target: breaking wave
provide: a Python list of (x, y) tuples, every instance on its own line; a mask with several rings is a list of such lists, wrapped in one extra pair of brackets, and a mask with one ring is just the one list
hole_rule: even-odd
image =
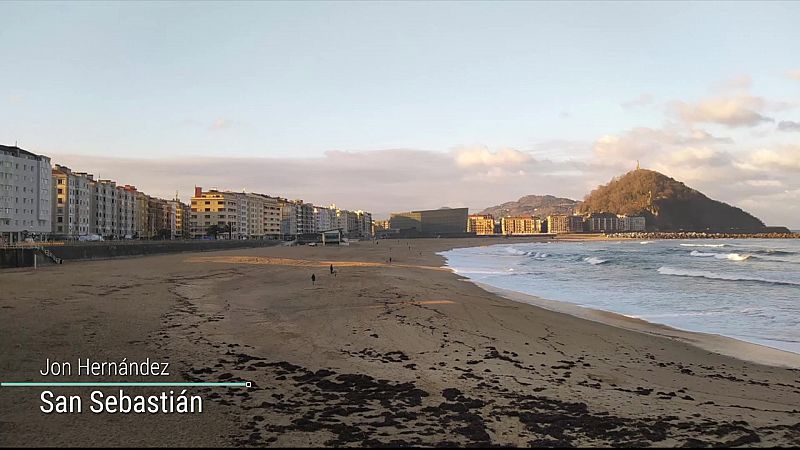
[(690, 277), (705, 278), (715, 280), (734, 281), (755, 282), (768, 284), (800, 286), (800, 283), (789, 281), (773, 280), (755, 277), (748, 277), (736, 275), (720, 274), (708, 271), (692, 270), (663, 266), (656, 270), (663, 275)]
[(724, 247), (728, 245), (726, 244), (699, 244), (681, 243), (680, 246), (689, 247), (716, 247), (714, 248)]
[(600, 258), (594, 257), (588, 257), (583, 259), (583, 261), (585, 261), (593, 265), (597, 265), (605, 263), (609, 261)]
[(717, 259), (725, 259), (733, 261), (745, 261), (751, 258), (753, 255), (734, 253), (715, 253), (703, 252), (695, 250), (690, 253), (691, 256), (700, 257), (713, 257)]

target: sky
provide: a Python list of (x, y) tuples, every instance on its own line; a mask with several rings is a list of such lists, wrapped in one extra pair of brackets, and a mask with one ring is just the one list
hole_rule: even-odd
[(529, 194), (549, 194), (581, 200), (591, 189), (637, 166), (658, 170), (715, 198), (743, 208), (771, 225), (800, 226), (800, 2), (474, 2), (47, 2), (0, 2), (0, 142), (53, 157), (53, 162), (132, 185), (154, 196), (189, 198), (194, 186), (260, 192), (345, 208), (369, 210), (377, 219), (402, 210), (466, 206), (475, 211)]

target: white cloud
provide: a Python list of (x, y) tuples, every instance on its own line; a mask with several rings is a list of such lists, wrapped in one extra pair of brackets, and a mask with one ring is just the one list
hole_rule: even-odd
[(791, 79), (796, 80), (800, 80), (800, 69), (794, 69), (796, 70), (792, 70), (788, 71), (787, 76)]
[(623, 165), (632, 166), (637, 161), (652, 161), (655, 157), (675, 148), (689, 146), (693, 147), (722, 144), (733, 142), (728, 138), (721, 138), (699, 129), (684, 129), (672, 126), (668, 126), (661, 129), (642, 127), (634, 128), (620, 135), (604, 135), (595, 142), (594, 149), (595, 160), (598, 164), (607, 165)]
[(483, 166), (487, 167), (508, 166), (513, 166), (532, 161), (533, 157), (529, 154), (514, 149), (506, 148), (493, 152), (484, 146), (476, 147), (459, 148), (454, 151), (457, 164), (461, 167)]
[(750, 127), (758, 125), (764, 122), (773, 122), (773, 119), (762, 114), (767, 107), (767, 103), (763, 98), (747, 95), (740, 95), (736, 96), (711, 98), (692, 103), (679, 101), (673, 103), (673, 107), (679, 118), (689, 124), (700, 123), (712, 123), (724, 125), (730, 127)]
[(746, 180), (743, 182), (749, 186), (756, 187), (782, 187), (786, 185), (780, 180), (768, 179), (752, 179), (750, 180)]
[(759, 149), (749, 154), (747, 158), (740, 165), (744, 168), (751, 170), (777, 170), (800, 171), (800, 146), (787, 146), (775, 149)]

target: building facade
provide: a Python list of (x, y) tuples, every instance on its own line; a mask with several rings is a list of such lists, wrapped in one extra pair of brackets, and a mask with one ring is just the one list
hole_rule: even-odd
[(361, 239), (372, 239), (373, 235), (372, 222), (372, 216), (370, 212), (359, 210), (354, 212), (357, 222), (357, 237)]
[(123, 186), (117, 186), (117, 201), (116, 228), (115, 237), (122, 239), (133, 239), (136, 233), (135, 226), (136, 210), (136, 195), (137, 191), (135, 186), (125, 185)]
[(238, 236), (239, 220), (238, 200), (236, 194), (215, 190), (203, 191), (201, 187), (196, 187), (194, 195), (191, 200), (190, 225), (190, 235), (194, 238), (209, 236), (212, 226), (216, 226), (218, 233), (217, 238), (228, 238)]
[(551, 215), (547, 217), (548, 233), (553, 233), (557, 234), (566, 233), (576, 233), (583, 232), (584, 222), (582, 216), (558, 214), (560, 215)]
[(624, 224), (621, 224), (617, 215), (610, 213), (591, 213), (585, 219), (588, 227), (588, 231), (598, 233), (611, 233), (621, 231)]
[(182, 202), (177, 198), (169, 202), (171, 223), (170, 230), (172, 239), (183, 239), (188, 237), (189, 229), (190, 206)]
[(52, 192), (52, 234), (57, 238), (88, 236), (92, 231), (93, 218), (91, 215), (92, 209), (91, 205), (93, 196), (93, 175), (74, 172), (66, 166), (55, 165), (51, 172), (52, 178), (51, 183), (53, 187)]
[(278, 200), (281, 217), (281, 234), (283, 239), (287, 240), (296, 238), (298, 234), (297, 219), (297, 204), (286, 199), (280, 199)]
[(327, 207), (314, 206), (314, 213), (313, 211), (316, 229), (320, 232), (331, 230), (335, 228), (336, 216), (336, 210), (331, 208)]
[(620, 215), (618, 217), (620, 222), (620, 226), (622, 231), (638, 232), (642, 232), (646, 231), (646, 218), (641, 216), (634, 216)]
[(494, 233), (495, 221), (492, 215), (468, 215), (467, 232), (471, 232), (477, 235), (493, 235)]
[(32, 235), (40, 236), (52, 232), (52, 170), (50, 158), (32, 153), (17, 147), (0, 146), (0, 240), (9, 244), (18, 242)]
[(407, 230), (415, 230), (420, 233), (432, 236), (444, 234), (452, 234), (465, 233), (467, 228), (468, 208), (443, 208), (435, 210), (425, 210), (397, 213), (392, 213), (390, 219), (390, 226), (392, 229)]
[(542, 231), (542, 221), (539, 217), (533, 216), (509, 216), (501, 218), (501, 232), (505, 235), (529, 235), (543, 232)]

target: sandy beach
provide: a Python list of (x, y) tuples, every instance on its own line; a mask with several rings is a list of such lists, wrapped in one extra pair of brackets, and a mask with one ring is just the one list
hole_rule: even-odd
[(515, 293), (487, 291), (442, 267), (444, 260), (435, 253), (456, 247), (501, 243), (494, 240), (425, 240), (362, 242), (340, 247), (276, 247), (67, 263), (38, 270), (0, 270), (0, 378), (4, 381), (42, 381), (38, 372), (46, 358), (111, 360), (152, 358), (171, 361), (173, 381), (247, 380), (252, 388), (204, 388), (205, 412), (194, 415), (46, 415), (39, 412), (39, 389), (0, 389), (0, 446), (157, 446), (360, 446), (364, 445), (659, 446), (777, 446), (800, 445), (800, 356), (715, 336), (683, 332), (600, 312), (582, 311), (536, 299), (513, 298)]

